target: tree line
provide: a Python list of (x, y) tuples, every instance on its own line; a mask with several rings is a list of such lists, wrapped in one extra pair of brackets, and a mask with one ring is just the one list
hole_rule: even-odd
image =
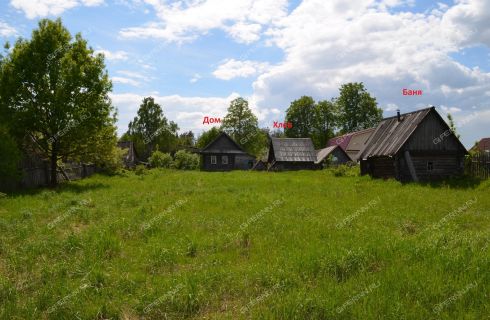
[[(19, 177), (18, 164), (23, 154), (33, 153), (51, 164), (51, 185), (57, 185), (56, 171), (62, 162), (71, 161), (93, 163), (110, 171), (121, 165), (122, 151), (116, 147), (118, 139), (116, 132), (117, 112), (109, 97), (112, 87), (102, 54), (96, 54), (79, 32), (73, 37), (59, 19), (55, 20), (43, 19), (32, 33), (31, 39), (19, 38), (12, 47), (6, 42), (4, 53), (0, 55), (0, 155), (0, 179), (14, 179)], [(377, 106), (376, 99), (369, 94), (362, 83), (349, 83), (341, 86), (338, 98), (316, 102), (310, 97), (304, 96), (292, 102), (286, 112), (284, 120), (292, 125), (281, 130), (259, 127), (258, 120), (244, 98), (232, 100), (220, 127), (214, 127), (204, 132), (198, 137), (191, 131), (179, 133), (178, 124), (166, 118), (162, 107), (151, 97), (144, 98), (134, 118), (129, 124), (126, 132), (119, 140), (132, 141), (141, 160), (146, 161), (156, 152), (174, 155), (180, 150), (192, 150), (205, 147), (222, 131), (228, 134), (249, 153), (259, 157), (265, 156), (269, 137), (311, 137), (317, 149), (325, 146), (328, 140), (337, 134), (358, 130), (374, 126), (381, 120), (382, 112)], [(181, 152), (174, 162), (179, 167), (195, 167), (195, 159), (188, 158)], [(154, 162), (168, 163), (168, 157), (159, 155)]]

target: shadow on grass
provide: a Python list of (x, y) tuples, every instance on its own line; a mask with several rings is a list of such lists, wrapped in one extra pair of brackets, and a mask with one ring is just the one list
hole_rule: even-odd
[(79, 194), (94, 190), (105, 189), (109, 188), (109, 185), (98, 182), (90, 182), (82, 184), (75, 183), (81, 180), (76, 180), (72, 182), (67, 182), (61, 183), (56, 187), (43, 187), (23, 189), (14, 190), (7, 193), (9, 197), (14, 197), (30, 195), (36, 195), (40, 194), (44, 192), (51, 191), (60, 194), (66, 193), (66, 192)]
[(416, 184), (433, 188), (439, 188), (462, 189), (474, 189), (480, 185), (485, 180), (478, 178), (466, 176), (464, 177), (458, 177), (435, 181), (431, 181), (415, 183), (411, 182), (411, 184)]

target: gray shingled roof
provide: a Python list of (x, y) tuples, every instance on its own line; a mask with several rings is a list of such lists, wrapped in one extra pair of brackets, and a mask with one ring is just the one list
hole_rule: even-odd
[(312, 142), (310, 138), (271, 138), (271, 141), (276, 161), (299, 162), (315, 162), (317, 158), (315, 150)]
[(435, 111), (435, 107), (432, 107), (408, 113), (406, 113), (401, 115), (401, 121), (398, 121), (397, 116), (386, 118), (381, 121), (366, 143), (364, 149), (360, 151), (359, 156), (360, 159), (364, 159), (375, 156), (394, 156), (402, 147), (425, 117), (433, 110)]

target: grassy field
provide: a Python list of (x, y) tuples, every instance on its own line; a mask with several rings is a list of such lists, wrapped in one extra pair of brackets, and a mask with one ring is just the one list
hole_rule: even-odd
[(330, 171), (273, 173), (247, 172), (213, 173), (154, 170), (139, 176), (133, 173), (112, 177), (99, 176), (65, 185), (56, 190), (40, 190), (0, 197), (0, 319), (446, 319), (490, 319), (490, 181), (447, 183), (435, 185), (403, 184), (393, 181), (372, 180), (368, 177), (335, 177)]

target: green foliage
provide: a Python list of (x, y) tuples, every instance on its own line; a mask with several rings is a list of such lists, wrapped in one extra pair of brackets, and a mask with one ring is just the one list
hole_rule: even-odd
[(146, 174), (148, 170), (147, 169), (145, 165), (137, 165), (135, 168), (135, 174), (139, 176), (142, 175)]
[(21, 154), (19, 150), (16, 142), (9, 134), (6, 128), (0, 127), (0, 181), (5, 182), (9, 184), (15, 184), (21, 177), (19, 169), (19, 163), (21, 159)]
[(109, 174), (115, 174), (120, 172), (125, 166), (124, 159), (128, 153), (128, 149), (122, 149), (116, 146), (112, 147), (106, 153), (102, 154), (97, 160), (96, 166), (104, 171)]
[(199, 137), (196, 144), (196, 147), (200, 148), (204, 148), (205, 147), (220, 135), (220, 130), (216, 127), (212, 127), (212, 128), (208, 130), (203, 132)]
[(338, 111), (336, 106), (334, 102), (326, 100), (317, 102), (315, 109), (315, 113), (314, 134), (312, 135), (312, 139), (315, 146), (318, 149), (326, 147), (327, 143), (330, 138), (334, 137), (334, 131), (336, 127), (338, 120)]
[(252, 112), (248, 105), (248, 101), (240, 97), (230, 102), (227, 115), (223, 118), (221, 129), (229, 135), (248, 152), (255, 155), (259, 154), (266, 145), (267, 143), (267, 136), (259, 129), (257, 117)]
[(181, 147), (193, 147), (195, 144), (195, 140), (194, 133), (191, 131), (187, 131), (189, 132), (186, 132), (179, 134), (178, 141), (178, 145)]
[(447, 117), (448, 121), (451, 132), (459, 139), (460, 139), (461, 135), (457, 133), (457, 130), (456, 125), (452, 116), (449, 112), (447, 115)]
[[(0, 112), (5, 118), (13, 136), (20, 141), (26, 137), (35, 142), (37, 148), (43, 153), (43, 157), (50, 159), (52, 169), (62, 159), (67, 160), (92, 154), (89, 150), (93, 142), (100, 136), (100, 132), (108, 127), (114, 136), (115, 113), (109, 97), (112, 86), (105, 68), (103, 56), (95, 54), (79, 33), (73, 39), (69, 32), (62, 24), (60, 19), (55, 21), (44, 19), (39, 22), (38, 29), (33, 31), (30, 40), (18, 39), (13, 48), (2, 61), (0, 76)], [(51, 184), (57, 184), (55, 170), (52, 170)]]
[(188, 151), (182, 150), (178, 150), (180, 151), (177, 151), (174, 157), (174, 165), (176, 169), (189, 170), (195, 170), (199, 169), (199, 155), (187, 152)]
[(143, 161), (147, 160), (151, 153), (155, 150), (157, 145), (159, 146), (158, 150), (164, 152), (171, 152), (175, 150), (177, 146), (178, 140), (177, 132), (179, 128), (176, 123), (167, 120), (163, 113), (162, 107), (154, 101), (154, 97), (145, 97), (138, 110), (137, 115), (129, 124), (128, 131), (125, 136), (125, 140), (133, 141), (137, 152)]
[(360, 174), (360, 167), (346, 164), (341, 164), (343, 165), (333, 166), (335, 167), (330, 167), (327, 171), (332, 173), (335, 177), (350, 177), (359, 176)]
[(340, 96), (335, 101), (338, 108), (339, 116), (338, 123), (342, 133), (346, 133), (374, 127), (382, 120), (382, 109), (378, 108), (376, 98), (372, 97), (362, 83), (348, 83), (341, 86), (340, 91)]
[(317, 110), (315, 103), (312, 97), (304, 96), (299, 99), (292, 102), (289, 108), (287, 109), (285, 121), (292, 123), (292, 128), (285, 128), (285, 136), (292, 138), (304, 138), (313, 136), (316, 121), (315, 117)]
[(173, 160), (171, 155), (169, 153), (165, 153), (158, 151), (154, 151), (148, 160), (149, 160), (149, 163), (152, 168), (171, 168), (173, 164)]

